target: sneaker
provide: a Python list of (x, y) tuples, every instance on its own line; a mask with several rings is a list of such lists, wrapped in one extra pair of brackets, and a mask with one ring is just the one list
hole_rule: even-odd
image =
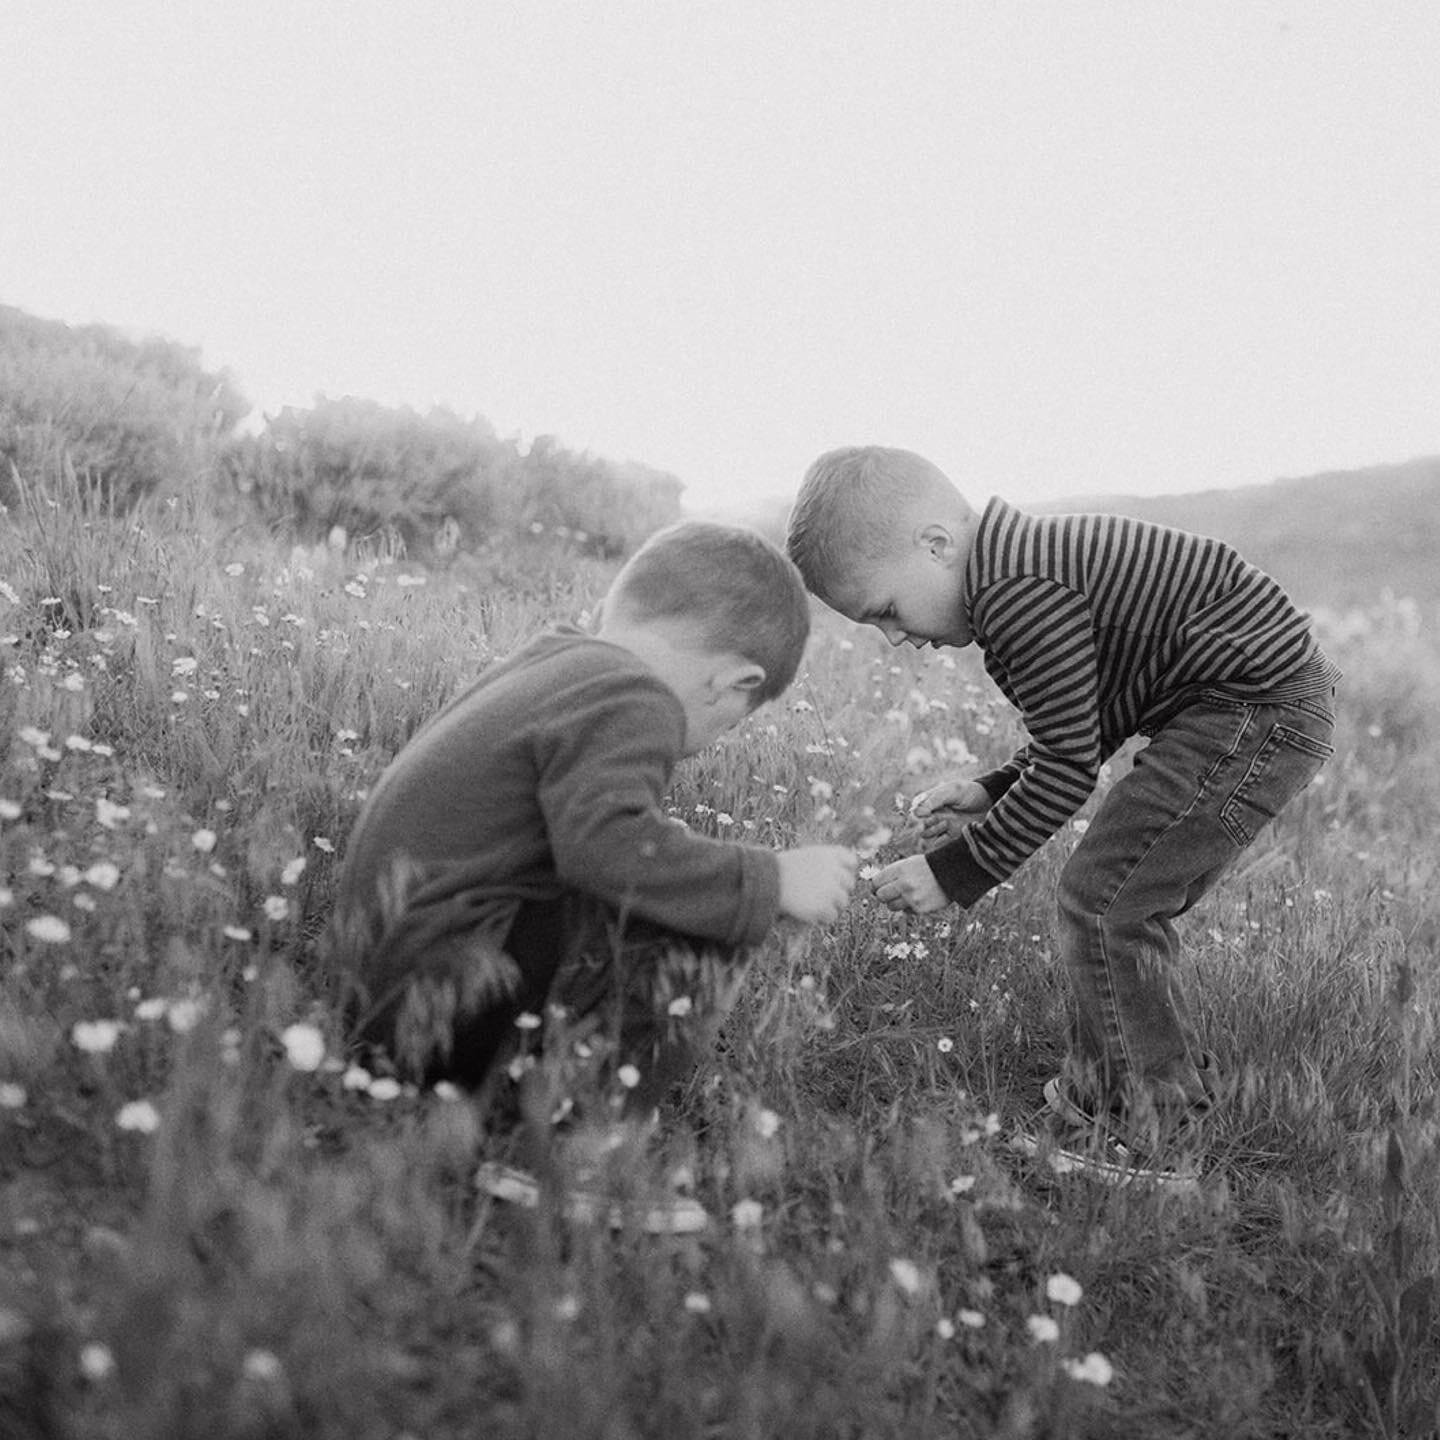
[(1069, 1091), (1058, 1076), (1045, 1084), (1043, 1091), (1047, 1109), (1032, 1133), (1021, 1131), (1012, 1139), (1012, 1148), (1025, 1155), (1043, 1157), (1058, 1174), (1080, 1173), (1113, 1185), (1134, 1184), (1180, 1190), (1193, 1188), (1200, 1180), (1200, 1170), (1193, 1158), (1182, 1152), (1189, 1127), (1170, 1137), (1162, 1149), (1144, 1144), (1140, 1137), (1122, 1132), (1113, 1117), (1091, 1111)]
[[(689, 1196), (671, 1195), (659, 1199), (641, 1200), (616, 1199), (596, 1188), (568, 1187), (563, 1196), (563, 1213), (568, 1220), (580, 1224), (606, 1223), (613, 1229), (633, 1228), (649, 1234), (691, 1235), (705, 1229), (710, 1221), (707, 1211)], [(483, 1162), (477, 1170), (475, 1179), (478, 1190), (493, 1199), (535, 1210), (541, 1202), (541, 1187), (537, 1178), (528, 1172), (493, 1162)]]

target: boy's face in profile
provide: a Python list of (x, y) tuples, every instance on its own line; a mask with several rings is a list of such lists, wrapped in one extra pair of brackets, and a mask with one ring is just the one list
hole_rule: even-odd
[(926, 645), (964, 647), (974, 639), (961, 603), (965, 557), (953, 536), (943, 526), (926, 526), (911, 543), (902, 545), (886, 558), (862, 561), (843, 584), (836, 586), (829, 604), (851, 621), (876, 626), (894, 646), (906, 641), (918, 649)]

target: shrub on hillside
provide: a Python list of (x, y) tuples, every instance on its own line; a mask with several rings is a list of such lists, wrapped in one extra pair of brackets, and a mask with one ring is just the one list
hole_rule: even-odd
[(515, 440), (502, 440), (483, 418), (464, 420), (441, 406), (424, 413), (348, 397), (318, 402), (311, 410), (288, 407), (268, 418), (261, 433), (232, 440), (222, 455), (223, 473), (272, 525), (304, 543), (316, 543), (339, 527), (353, 540), (379, 542), (419, 559), (444, 561), (460, 551), (481, 555), (529, 534), (563, 535), (585, 552), (609, 557), (625, 553), (658, 526), (678, 517), (681, 485), (672, 477), (635, 464), (619, 465), (562, 448), (552, 437), (540, 437), (523, 453)]
[(0, 306), (0, 503), (15, 504), (19, 481), (50, 476), (67, 466), (96, 485), (109, 503), (124, 511), (149, 494), (180, 492), (207, 469), (217, 447), (250, 407), (225, 374), (207, 372), (197, 351), (160, 338), (133, 340), (106, 325), (72, 326), (38, 318), (12, 307)]

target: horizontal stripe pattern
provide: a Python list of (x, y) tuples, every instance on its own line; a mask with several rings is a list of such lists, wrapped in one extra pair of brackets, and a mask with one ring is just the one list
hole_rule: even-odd
[[(967, 857), (995, 881), (1004, 879), (1077, 811), (1094, 789), (1102, 762), (1133, 734), (1151, 733), (1203, 688), (1280, 702), (1330, 691), (1341, 673), (1318, 647), (1308, 618), (1274, 580), (1218, 540), (1116, 515), (1030, 516), (995, 498), (981, 516), (967, 569), (963, 601), (989, 674), (1021, 714), (1030, 742), (1006, 766), (980, 779), (998, 800), (985, 818), (930, 858), (943, 883)], [(967, 854), (944, 855), (960, 845)]]

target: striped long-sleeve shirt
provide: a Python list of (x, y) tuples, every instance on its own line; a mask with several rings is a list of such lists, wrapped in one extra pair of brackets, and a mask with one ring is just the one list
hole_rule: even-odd
[(1288, 700), (1330, 691), (1341, 674), (1313, 637), (1309, 620), (1274, 580), (1218, 540), (1112, 515), (1029, 516), (994, 498), (980, 517), (961, 596), (989, 674), (1020, 712), (1029, 741), (1005, 766), (977, 778), (995, 801), (984, 818), (926, 857), (946, 895), (967, 905), (1012, 873), (1081, 807), (1097, 783), (1101, 765), (1130, 735), (1151, 733), (1205, 688), (1219, 688), (1232, 695)]

